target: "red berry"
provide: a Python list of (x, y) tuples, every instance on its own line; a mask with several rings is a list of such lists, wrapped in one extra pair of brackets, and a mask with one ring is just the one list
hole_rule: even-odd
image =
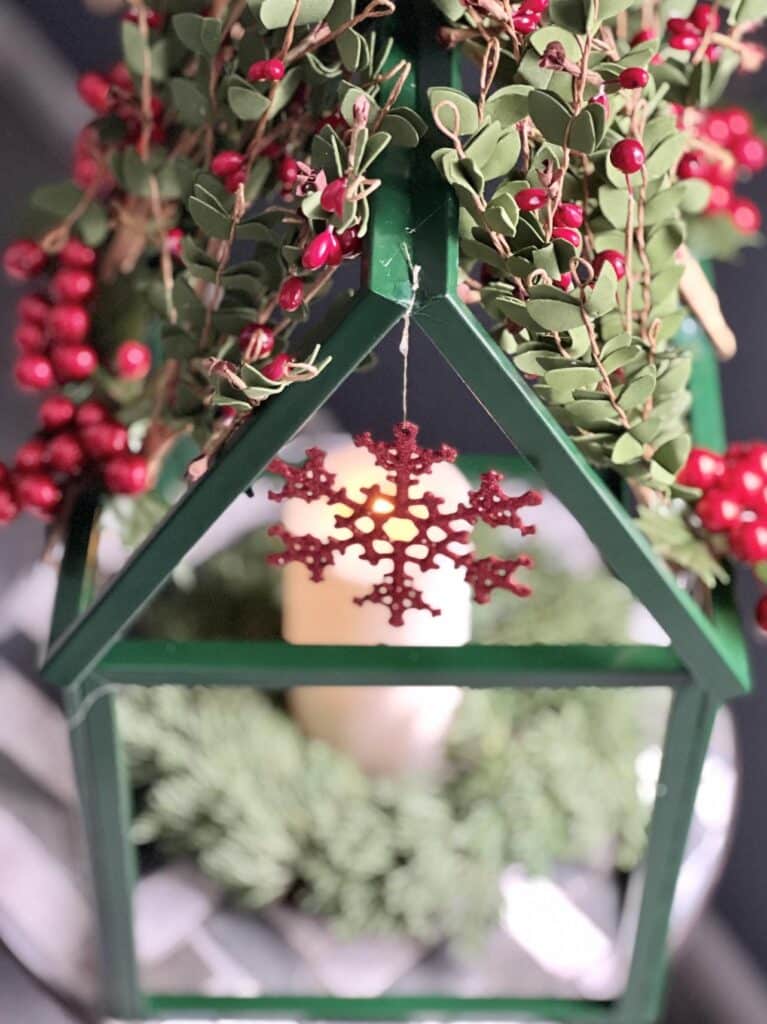
[(152, 363), (152, 356), (150, 348), (142, 342), (137, 340), (126, 340), (120, 344), (115, 354), (114, 366), (116, 374), (123, 379), (136, 380), (145, 378), (150, 371)]
[(50, 303), (45, 296), (35, 293), (31, 293), (23, 296), (19, 301), (17, 308), (17, 314), (20, 320), (25, 322), (37, 324), (41, 326), (45, 325), (50, 312)]
[(86, 72), (79, 77), (77, 85), (78, 92), (83, 101), (98, 114), (105, 114), (113, 107), (113, 100), (110, 81), (103, 75), (95, 72)]
[(718, 29), (720, 21), (719, 13), (710, 3), (698, 3), (694, 8), (689, 19), (692, 23), (701, 33), (709, 29), (716, 31)]
[(540, 22), (539, 16), (534, 13), (521, 13), (513, 16), (512, 21), (514, 29), (522, 35), (527, 35), (534, 31), (538, 26)]
[(71, 476), (76, 476), (81, 472), (85, 463), (85, 454), (82, 446), (76, 435), (70, 431), (65, 431), (51, 438), (47, 447), (47, 455), (50, 466), (55, 471)]
[(148, 465), (146, 460), (143, 456), (126, 452), (107, 461), (103, 469), (104, 481), (107, 489), (112, 493), (133, 494), (141, 493), (146, 490), (148, 483)]
[(46, 474), (35, 473), (17, 475), (14, 481), (16, 499), (21, 507), (48, 513), (53, 511), (60, 502), (62, 494), (52, 478)]
[(648, 28), (639, 30), (631, 39), (630, 44), (632, 47), (640, 45), (642, 43), (656, 39), (656, 35), (654, 31)]
[(95, 267), (97, 256), (95, 249), (88, 246), (77, 239), (71, 238), (64, 246), (59, 254), (59, 259), (60, 263), (68, 267), (83, 270), (91, 270)]
[(284, 187), (292, 187), (296, 180), (298, 175), (298, 163), (293, 157), (285, 156), (280, 163), (279, 172), (280, 179)]
[(618, 80), (620, 87), (626, 89), (643, 89), (648, 83), (650, 79), (649, 73), (644, 69), (640, 67), (632, 67), (621, 70)]
[(124, 426), (111, 420), (84, 427), (80, 432), (80, 439), (83, 449), (90, 458), (97, 460), (103, 460), (128, 451), (128, 432)]
[(609, 263), (614, 269), (617, 279), (620, 280), (625, 276), (626, 270), (626, 264), (624, 255), (619, 250), (604, 250), (596, 255), (593, 262), (594, 273), (598, 276), (605, 264)]
[(695, 448), (690, 453), (685, 464), (680, 471), (677, 477), (677, 482), (685, 486), (707, 490), (714, 486), (723, 476), (725, 472), (725, 460), (723, 456), (705, 448)]
[(584, 220), (584, 213), (582, 207), (576, 203), (561, 203), (557, 209), (554, 216), (554, 224), (558, 227), (565, 227), (577, 229), (582, 227)]
[(638, 140), (628, 138), (621, 140), (613, 146), (610, 152), (610, 160), (616, 169), (627, 175), (634, 173), (642, 168), (645, 162), (645, 153), (644, 148)]
[(181, 258), (182, 254), (182, 246), (185, 235), (181, 228), (173, 228), (166, 232), (163, 243), (164, 249), (174, 258)]
[(239, 170), (244, 166), (245, 158), (241, 153), (233, 150), (223, 150), (214, 156), (211, 162), (211, 172), (218, 177), (224, 177)]
[(514, 198), (520, 210), (527, 212), (531, 212), (539, 209), (548, 201), (548, 194), (545, 189), (531, 188), (527, 188), (521, 190), (515, 194)]
[(38, 417), (43, 429), (50, 431), (57, 431), (73, 422), (76, 406), (70, 399), (62, 395), (52, 395), (42, 402), (38, 411)]
[(61, 383), (84, 380), (92, 376), (98, 367), (99, 362), (97, 352), (92, 346), (85, 344), (75, 345), (58, 345), (53, 348), (50, 355), (51, 362), (57, 380)]
[(748, 508), (753, 508), (757, 507), (761, 499), (765, 481), (763, 475), (755, 470), (747, 461), (743, 460), (727, 468), (724, 478), (724, 485), (741, 504)]
[(338, 266), (341, 262), (343, 258), (343, 253), (338, 236), (338, 235), (332, 233), (327, 262), (328, 266)]
[(575, 229), (567, 227), (555, 227), (552, 231), (552, 238), (559, 239), (566, 241), (573, 246), (576, 250), (580, 250), (582, 243), (582, 237), (579, 231)]
[(756, 623), (761, 630), (767, 632), (767, 594), (761, 597), (757, 604), (755, 612)]
[(568, 271), (563, 273), (560, 278), (555, 280), (554, 283), (564, 291), (568, 291), (571, 287), (573, 278), (572, 273)]
[(23, 239), (12, 243), (6, 248), (3, 254), (3, 267), (7, 276), (13, 280), (23, 282), (28, 281), (40, 274), (47, 264), (47, 256), (43, 249), (33, 240)]
[(0, 488), (0, 525), (4, 525), (11, 522), (18, 515), (19, 509), (14, 496), (10, 489), (5, 485)]
[(767, 560), (767, 522), (757, 521), (742, 522), (733, 529), (730, 539), (731, 548), (736, 557), (745, 562), (752, 564)]
[(75, 414), (75, 422), (78, 427), (83, 428), (108, 421), (111, 417), (111, 413), (107, 406), (96, 400), (91, 399), (85, 401), (77, 407)]
[(52, 341), (64, 344), (78, 344), (83, 342), (89, 334), (91, 321), (88, 311), (83, 306), (72, 304), (55, 305), (51, 310), (48, 322), (48, 328)]
[(32, 438), (21, 446), (17, 451), (14, 464), (15, 469), (22, 472), (29, 471), (34, 472), (45, 468), (47, 460), (47, 446), (45, 441), (39, 438)]
[(278, 355), (260, 371), (266, 378), (275, 382), (281, 381), (286, 375), (290, 367), (290, 358), (284, 353)]
[[(767, 444), (759, 442), (749, 443), (742, 455), (740, 456), (749, 469), (762, 476), (767, 483)], [(728, 456), (733, 454), (733, 445), (728, 451)]]
[(339, 241), (331, 229), (327, 228), (315, 236), (307, 245), (302, 256), (302, 264), (304, 268), (311, 270), (319, 270), (335, 259), (337, 253), (339, 257), (342, 255)]
[(51, 282), (52, 293), (57, 301), (62, 302), (76, 303), (85, 302), (93, 296), (96, 284), (94, 276), (86, 271), (68, 268), (64, 268), (57, 271), (54, 275)]
[(111, 84), (119, 89), (129, 93), (133, 92), (133, 79), (131, 73), (124, 61), (118, 61), (111, 68), (107, 76)]
[(696, 512), (700, 518), (703, 525), (708, 532), (723, 532), (731, 529), (739, 522), (743, 511), (742, 506), (730, 493), (719, 489), (712, 489), (701, 498), (696, 507)]
[(75, 184), (83, 189), (87, 189), (102, 177), (103, 172), (100, 164), (98, 160), (91, 156), (83, 155), (85, 156), (78, 156), (74, 161), (72, 167), (72, 178)]
[(691, 20), (679, 17), (670, 17), (667, 22), (667, 31), (670, 33), (694, 33), (700, 36), (700, 33), (695, 25)]
[(240, 187), (245, 185), (247, 181), (247, 174), (244, 168), (227, 175), (224, 179), (224, 184), (227, 190), (231, 193), (236, 193)]
[(528, 13), (541, 14), (548, 10), (549, 4), (549, 0), (523, 0), (519, 8), (519, 13)]
[(715, 62), (719, 60), (721, 56), (722, 50), (720, 46), (714, 44), (710, 44), (706, 47), (705, 54), (706, 60), (710, 62)]
[(16, 328), (13, 336), (15, 344), (23, 351), (28, 352), (43, 352), (47, 347), (47, 343), (45, 333), (42, 327), (38, 324), (30, 322), (22, 322)]
[(266, 62), (264, 61), (256, 61), (250, 65), (247, 74), (247, 79), (251, 82), (262, 81), (266, 80), (265, 66)]
[(720, 184), (714, 184), (710, 190), (709, 199), (707, 206), (707, 212), (712, 214), (721, 213), (729, 210), (733, 201), (733, 194), (731, 188)]
[(605, 110), (606, 117), (610, 117), (610, 109), (609, 98), (605, 92), (599, 92), (589, 100), (590, 103), (599, 105)]
[(752, 172), (758, 172), (767, 167), (767, 145), (763, 139), (757, 136), (753, 136), (736, 140), (732, 147), (732, 151), (740, 166)]
[(705, 133), (709, 138), (723, 146), (728, 146), (731, 136), (730, 120), (726, 115), (717, 111), (708, 114), (705, 120), (704, 125)]
[(321, 206), (324, 211), (334, 214), (340, 217), (343, 213), (344, 202), (345, 204), (347, 182), (345, 178), (341, 178), (335, 180), (327, 185), (323, 190), (321, 197)]
[[(163, 29), (165, 22), (165, 15), (159, 12), (151, 10), (147, 10), (146, 18), (149, 29)], [(123, 14), (123, 20), (135, 23), (139, 23), (139, 17), (137, 11), (131, 11)]]
[(304, 289), (303, 283), (300, 278), (292, 276), (287, 278), (283, 283), (280, 289), (278, 300), (280, 308), (286, 312), (293, 312), (299, 309), (303, 303)]
[(271, 58), (264, 63), (263, 74), (266, 79), (273, 82), (278, 82), (284, 78), (286, 69), (283, 61), (278, 58)]
[(753, 121), (749, 113), (742, 108), (734, 107), (722, 112), (727, 122), (730, 138), (744, 138), (753, 134)]
[(29, 390), (45, 390), (54, 386), (56, 380), (50, 360), (45, 355), (34, 353), (26, 353), (17, 360), (14, 369), (14, 377), (21, 388)]
[(351, 226), (339, 234), (338, 238), (343, 256), (352, 256), (358, 254), (361, 250), (362, 244), (358, 234), (358, 230), (356, 226)]
[(684, 180), (703, 177), (705, 168), (699, 153), (695, 152), (689, 152), (682, 156), (677, 166), (677, 174), (679, 178)]
[(757, 205), (749, 199), (742, 197), (737, 197), (730, 203), (729, 213), (736, 228), (745, 234), (753, 234), (759, 231), (762, 221), (761, 211)]
[(695, 51), (700, 43), (700, 36), (695, 32), (681, 32), (671, 34), (668, 39), (668, 45), (673, 49), (686, 52), (691, 52)]
[(274, 331), (269, 326), (253, 323), (243, 328), (239, 336), (239, 344), (242, 352), (247, 361), (251, 362), (270, 356), (273, 350), (275, 343)]

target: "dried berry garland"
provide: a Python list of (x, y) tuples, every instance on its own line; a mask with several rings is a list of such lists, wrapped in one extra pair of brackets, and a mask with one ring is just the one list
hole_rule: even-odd
[(495, 322), (494, 335), (595, 467), (613, 468), (627, 479), (641, 507), (641, 523), (659, 550), (675, 564), (692, 570), (710, 587), (726, 575), (721, 565), (722, 550), (701, 534), (694, 510), (699, 494), (683, 470), (691, 449), (688, 424), (690, 357), (670, 342), (691, 307), (723, 356), (733, 355), (735, 341), (689, 245), (695, 245), (703, 255), (731, 254), (734, 233), (742, 245), (756, 237), (761, 220), (758, 209), (734, 192), (738, 179), (765, 168), (767, 148), (745, 110), (711, 110), (734, 70), (756, 70), (764, 59), (764, 49), (750, 38), (765, 12), (750, 2), (690, 4), (689, 16), (667, 18), (663, 4), (528, 0), (512, 5), (490, 0), (433, 0), (447, 21), (439, 31), (444, 46), (461, 47), (480, 69), (479, 90), (472, 96), (457, 89), (437, 87), (430, 94), (433, 119), (449, 144), (433, 153), (434, 163), (453, 188), (461, 207), (462, 299), (485, 308)]
[[(304, 501), (327, 500), (337, 511), (334, 534), (324, 540), (312, 535), (294, 535), (281, 525), (270, 528), (270, 535), (280, 537), (286, 549), (269, 557), (272, 564), (283, 566), (293, 561), (305, 565), (315, 583), (320, 581), (337, 556), (353, 548), (361, 549), (360, 558), (371, 565), (385, 564), (384, 579), (354, 602), (381, 604), (388, 610), (390, 625), (402, 627), (407, 610), (425, 610), (436, 616), (442, 612), (426, 602), (413, 577), (411, 566), (423, 573), (438, 568), (438, 558), (462, 569), (478, 603), (488, 602), (494, 589), (504, 589), (522, 598), (530, 595), (530, 588), (515, 579), (516, 569), (532, 566), (530, 557), (502, 558), (493, 555), (481, 558), (466, 548), (472, 532), (466, 528), (481, 521), (492, 527), (508, 526), (527, 536), (536, 530), (522, 521), (519, 510), (542, 503), (539, 493), (530, 490), (513, 498), (501, 490), (502, 475), (494, 470), (483, 474), (480, 486), (453, 510), (443, 508), (443, 500), (429, 491), (422, 492), (424, 480), (436, 463), (456, 461), (457, 450), (443, 444), (439, 450), (424, 449), (417, 443), (419, 428), (410, 421), (395, 425), (393, 442), (375, 441), (368, 432), (355, 438), (355, 444), (372, 453), (376, 465), (386, 471), (387, 487), (376, 484), (362, 489), (362, 500), (354, 499), (325, 466), (326, 453), (318, 448), (308, 449), (306, 464), (294, 468), (278, 458), (271, 463), (270, 471), (283, 476), (286, 482), (280, 491), (268, 493), (272, 500), (298, 499)], [(406, 538), (394, 536), (388, 527), (393, 522), (409, 526)]]

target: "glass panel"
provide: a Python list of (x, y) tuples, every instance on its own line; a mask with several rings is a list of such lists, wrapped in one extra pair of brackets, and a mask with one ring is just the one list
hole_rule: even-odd
[[(459, 690), (399, 687), (300, 690), (269, 696), (247, 689), (165, 687), (125, 691), (120, 697), (120, 721), (134, 783), (141, 876), (134, 905), (142, 985), (147, 991), (209, 995), (415, 995), (610, 998), (622, 992), (632, 951), (641, 887), (641, 860), (667, 716), (667, 690)], [(721, 838), (733, 794), (720, 769), (699, 827)], [(692, 891), (699, 897), (715, 868), (710, 862), (704, 876), (690, 881), (683, 924), (689, 927)]]

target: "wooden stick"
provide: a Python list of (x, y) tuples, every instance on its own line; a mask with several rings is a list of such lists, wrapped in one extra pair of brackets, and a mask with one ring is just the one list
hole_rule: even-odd
[(707, 334), (719, 358), (723, 361), (731, 359), (737, 352), (737, 338), (724, 317), (718, 296), (700, 264), (687, 247), (683, 246), (678, 253), (686, 267), (680, 283), (682, 297)]

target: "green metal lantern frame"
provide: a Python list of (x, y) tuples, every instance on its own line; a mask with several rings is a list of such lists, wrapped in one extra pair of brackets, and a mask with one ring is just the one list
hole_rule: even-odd
[[(456, 204), (430, 163), (428, 138), (415, 153), (390, 155), (383, 162), (383, 186), (375, 196), (363, 267), (364, 284), (342, 324), (322, 346), (332, 360), (320, 376), (275, 398), (256, 411), (214, 465), (140, 547), (100, 596), (92, 599), (99, 497), (84, 493), (73, 511), (60, 572), (44, 678), (60, 687), (73, 725), (71, 739), (92, 861), (104, 973), (104, 1009), (115, 1018), (133, 1019), (169, 1016), (268, 1016), (330, 1020), (404, 1020), (422, 1016), (505, 1018), (609, 1024), (652, 1024), (659, 1010), (665, 978), (665, 948), (672, 901), (712, 725), (721, 703), (750, 689), (747, 655), (729, 588), (718, 587), (711, 615), (706, 615), (654, 553), (614, 489), (595, 472), (457, 295), (458, 244)], [(129, 837), (131, 795), (116, 728), (114, 695), (106, 684), (251, 686), (264, 689), (294, 685), (298, 678), (302, 685), (456, 684), (474, 687), (671, 687), (673, 696), (645, 864), (645, 883), (628, 983), (621, 998), (608, 1002), (567, 999), (463, 998), (439, 995), (344, 998), (328, 996), (270, 996), (251, 999), (142, 994), (133, 943), (132, 899), (136, 875), (135, 853)], [(202, 534), (264, 471), (273, 456), (401, 320), (412, 297), (408, 256), (423, 269), (413, 318), (524, 457), (527, 468), (579, 519), (605, 560), (670, 635), (672, 646), (468, 646), (461, 648), (307, 647), (281, 643), (149, 641), (119, 638)], [(456, 62), (436, 47), (427, 0), (417, 0), (420, 29), (399, 34), (393, 56), (414, 62), (403, 101), (424, 106), (427, 87), (456, 81)], [(718, 370), (711, 347), (699, 331), (683, 340), (693, 353), (693, 434), (697, 444), (723, 448), (725, 436)]]

